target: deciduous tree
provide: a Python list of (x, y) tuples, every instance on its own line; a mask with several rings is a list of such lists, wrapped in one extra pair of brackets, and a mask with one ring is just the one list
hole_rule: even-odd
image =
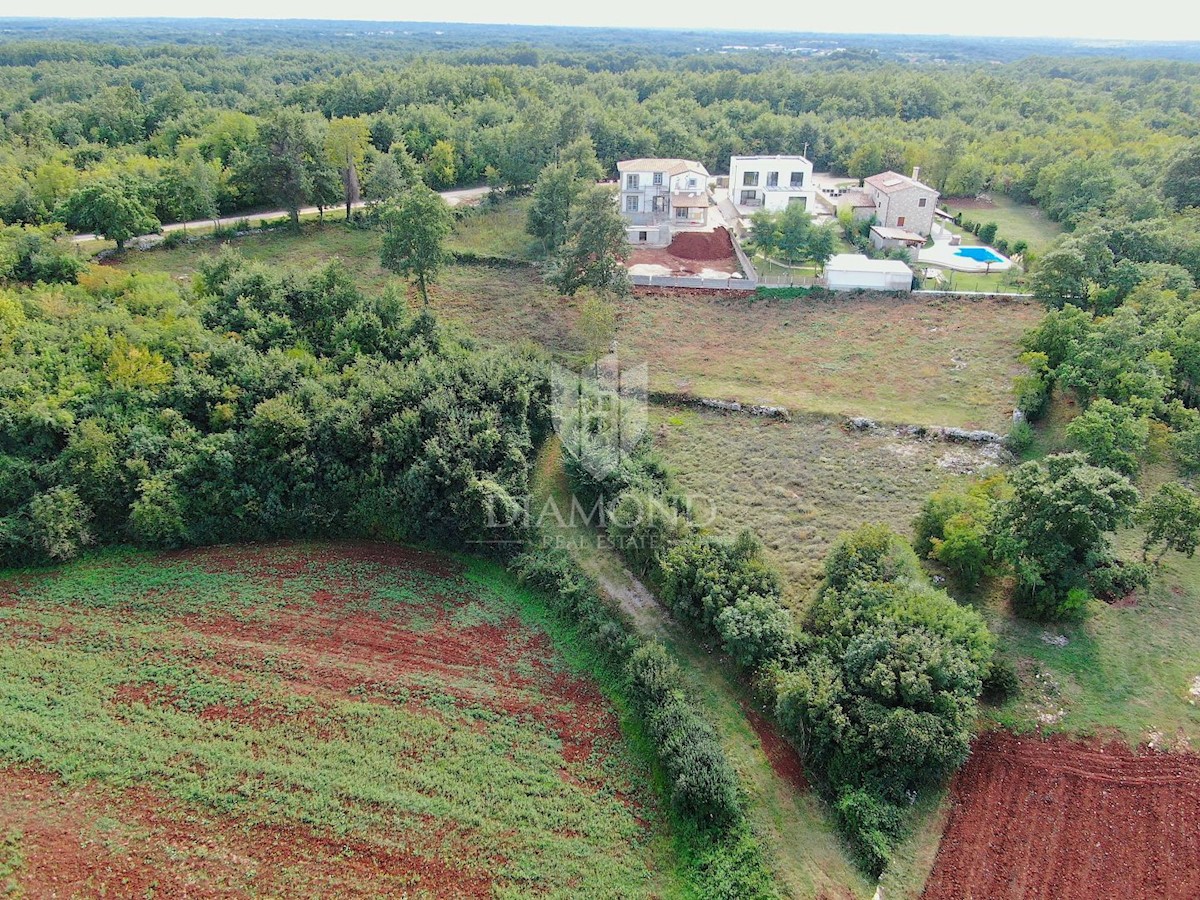
[(439, 195), (424, 185), (416, 185), (383, 210), (380, 217), (383, 234), (381, 253), (381, 263), (383, 267), (416, 283), (424, 304), (428, 305), (428, 287), (436, 278), (449, 257), (443, 243), (454, 225), (450, 209)]

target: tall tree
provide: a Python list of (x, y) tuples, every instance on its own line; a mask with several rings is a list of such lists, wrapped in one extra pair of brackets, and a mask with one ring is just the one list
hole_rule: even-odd
[(299, 230), (299, 211), (314, 197), (314, 176), (323, 159), (314, 130), (302, 112), (292, 107), (285, 107), (280, 109), (260, 125), (258, 142), (254, 149), (252, 167), (259, 191), (266, 200), (277, 204), (288, 212), (293, 228)]
[(1091, 466), (1081, 453), (1068, 453), (1022, 464), (1010, 477), (1014, 495), (998, 504), (993, 524), (996, 555), (1011, 564), (1017, 576), (1017, 602), (1021, 611), (1036, 618), (1059, 619), (1081, 615), (1092, 592), (1092, 580), (1099, 569), (1117, 565), (1109, 549), (1108, 535), (1131, 522), (1140, 495), (1126, 477), (1110, 469)]
[(441, 188), (448, 188), (454, 185), (458, 176), (457, 159), (457, 153), (453, 143), (446, 140), (439, 140), (431, 148), (425, 162), (426, 169), (434, 186)]
[(143, 202), (133, 186), (116, 180), (100, 180), (80, 187), (68, 197), (61, 212), (66, 223), (77, 230), (99, 234), (116, 242), (118, 251), (122, 251), (130, 238), (159, 230), (160, 223)]
[(368, 125), (363, 117), (343, 117), (331, 121), (327, 128), (324, 147), (327, 160), (337, 169), (342, 181), (347, 221), (350, 217), (352, 205), (360, 199), (360, 186), (359, 171), (365, 159), (370, 137)]
[(625, 231), (625, 222), (619, 214), (611, 190), (598, 185), (585, 192), (576, 204), (568, 226), (569, 238), (550, 264), (547, 279), (564, 294), (573, 295), (584, 285), (597, 291), (624, 294), (629, 291), (629, 278), (622, 261), (628, 258), (630, 250)]
[(567, 228), (570, 218), (572, 205), (582, 189), (574, 164), (552, 164), (543, 169), (534, 187), (532, 202), (529, 209), (526, 230), (541, 241), (545, 252), (550, 253), (557, 251), (567, 240)]
[(383, 267), (416, 283), (424, 304), (428, 305), (428, 287), (436, 278), (449, 257), (443, 243), (453, 227), (453, 218), (450, 209), (440, 196), (425, 185), (416, 185), (397, 201), (383, 208), (380, 219), (383, 230), (381, 261)]
[(218, 214), (218, 198), (220, 190), (220, 167), (218, 163), (205, 160), (196, 150), (189, 154), (176, 158), (167, 168), (161, 182), (162, 205), (178, 221), (184, 223), (201, 219), (216, 219)]
[(1154, 561), (1157, 566), (1168, 550), (1174, 550), (1191, 558), (1200, 544), (1200, 500), (1190, 490), (1175, 482), (1167, 482), (1138, 509), (1137, 520), (1146, 528), (1143, 543), (1143, 561), (1147, 560), (1150, 549), (1157, 544), (1162, 546), (1160, 552)]
[(1164, 196), (1173, 201), (1178, 208), (1200, 207), (1200, 142), (1195, 142), (1179, 151), (1162, 173), (1161, 189)]

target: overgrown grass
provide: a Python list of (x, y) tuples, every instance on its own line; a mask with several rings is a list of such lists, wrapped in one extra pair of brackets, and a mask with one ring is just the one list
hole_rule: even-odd
[(730, 536), (745, 527), (756, 531), (785, 576), (786, 594), (793, 607), (800, 606), (818, 579), (827, 550), (838, 534), (869, 522), (883, 522), (905, 535), (926, 496), (943, 483), (963, 476), (956, 473), (990, 464), (990, 459), (975, 447), (896, 436), (890, 431), (849, 432), (835, 422), (817, 417), (800, 417), (792, 423), (684, 409), (655, 409), (652, 418), (656, 446), (675, 470), (685, 491), (694, 498), (700, 515), (711, 517), (711, 529)]
[(867, 294), (763, 301), (675, 296), (650, 297), (628, 304), (622, 318), (619, 338), (624, 356), (649, 360), (651, 388), (752, 403), (785, 405), (795, 412), (869, 416), (892, 422), (1002, 428), (1011, 416), (1013, 376), (1019, 372), (1014, 350), (1018, 336), (1037, 321), (1041, 311), (1027, 302), (942, 297), (926, 298)]
[[(649, 359), (652, 389), (787, 406), (794, 410), (871, 416), (895, 422), (1002, 428), (1011, 410), (1011, 379), (1018, 370), (1014, 352), (1018, 336), (1037, 321), (1041, 309), (1026, 302), (871, 295), (781, 300), (734, 300), (676, 293), (632, 299), (621, 304), (617, 340), (625, 359)], [(432, 305), (444, 317), (461, 322), (482, 339), (495, 342), (535, 341), (566, 363), (577, 362), (582, 345), (575, 334), (579, 304), (556, 295), (532, 269), (451, 264), (431, 291)], [(378, 235), (337, 225), (308, 225), (300, 235), (280, 232), (249, 236), (232, 242), (246, 257), (297, 269), (310, 269), (339, 257), (366, 289), (379, 290), (389, 283), (404, 284), (378, 267)], [(216, 251), (211, 241), (179, 248), (129, 254), (121, 265), (138, 270), (162, 272), (187, 280), (203, 255)]]
[[(480, 854), (455, 863), (485, 869), (500, 887), (569, 897), (683, 894), (645, 764), (599, 732), (593, 751), (564, 755), (564, 735), (547, 727), (541, 711), (579, 720), (582, 737), (602, 725), (560, 691), (565, 676), (584, 684), (594, 661), (575, 646), (569, 629), (552, 624), (529, 595), (494, 567), (472, 562), (465, 577), (339, 556), (339, 544), (267, 549), (247, 566), (115, 553), (41, 574), (7, 578), (0, 620), (0, 762), (36, 766), (72, 784), (92, 781), (114, 791), (141, 785), (176, 803), (250, 824), (298, 826), (434, 855), (450, 852), (441, 834), (450, 833)], [(437, 649), (491, 634), (487, 629), (503, 628), (503, 679)], [(380, 657), (377, 648), (390, 638), (407, 651)], [(538, 643), (547, 633), (565, 657)], [(371, 641), (354, 636), (370, 622)], [(414, 666), (430, 652), (433, 668)]]
[(468, 208), (458, 222), (446, 245), (452, 253), (466, 253), (484, 257), (494, 257), (529, 261), (538, 257), (540, 250), (538, 243), (524, 230), (531, 199), (526, 197)]

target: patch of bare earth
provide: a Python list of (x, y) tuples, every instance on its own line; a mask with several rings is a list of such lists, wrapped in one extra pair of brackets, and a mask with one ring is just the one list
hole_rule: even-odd
[(1136, 900), (1143, 898), (1190, 900), (1200, 896), (1200, 756), (1151, 752), (1137, 753), (1120, 744), (1096, 745), (1056, 738), (1049, 740), (993, 732), (979, 737), (966, 766), (956, 775), (952, 788), (953, 808), (923, 900), (996, 900), (1003, 898), (1053, 898), (1060, 900)]

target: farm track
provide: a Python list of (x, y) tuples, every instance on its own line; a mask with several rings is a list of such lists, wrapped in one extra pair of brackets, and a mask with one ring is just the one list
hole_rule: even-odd
[(1155, 753), (1136, 754), (1123, 745), (1084, 744), (1057, 738), (1047, 741), (992, 731), (977, 740), (970, 760), (951, 785), (953, 808), (923, 900), (983, 900), (987, 898), (1042, 898), (1060, 900), (1133, 900), (1140, 898), (1192, 900), (1200, 895), (1200, 757)]

